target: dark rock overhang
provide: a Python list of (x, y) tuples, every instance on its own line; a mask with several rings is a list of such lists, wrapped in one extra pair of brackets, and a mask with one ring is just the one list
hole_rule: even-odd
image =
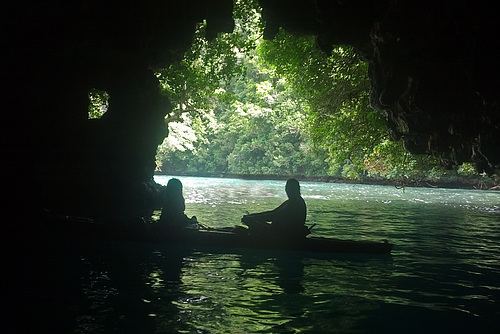
[[(113, 207), (119, 215), (129, 211), (137, 198), (137, 184), (150, 181), (154, 170), (156, 149), (167, 134), (164, 118), (171, 108), (168, 99), (160, 93), (157, 79), (153, 71), (180, 59), (191, 44), (196, 24), (207, 20), (206, 37), (213, 38), (219, 32), (232, 32), (234, 25), (232, 14), (233, 0), (205, 1), (201, 0), (167, 1), (161, 0), (121, 1), (95, 0), (63, 1), (59, 0), (37, 1), (19, 0), (2, 4), (2, 118), (2, 150), (5, 172), (2, 184), (12, 201), (7, 203), (22, 206), (34, 203), (39, 206), (86, 209), (94, 206)], [(110, 96), (108, 112), (99, 120), (88, 120), (89, 93), (91, 89), (105, 90)]]

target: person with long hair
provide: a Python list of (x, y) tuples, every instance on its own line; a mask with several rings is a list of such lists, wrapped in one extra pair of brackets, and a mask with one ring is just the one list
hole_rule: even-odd
[(171, 178), (168, 182), (165, 190), (162, 210), (159, 222), (162, 227), (168, 227), (181, 228), (192, 227), (197, 224), (197, 220), (195, 216), (189, 218), (184, 212), (186, 207), (185, 204), (185, 200), (183, 196), (183, 187), (181, 181), (175, 178)]

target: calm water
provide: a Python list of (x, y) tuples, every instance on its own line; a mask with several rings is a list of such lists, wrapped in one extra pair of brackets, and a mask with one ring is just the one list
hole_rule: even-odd
[[(41, 313), (39, 321), (50, 323), (51, 315), (55, 322), (67, 322), (67, 328), (74, 333), (387, 333), (498, 333), (500, 328), (500, 192), (408, 188), (405, 192), (392, 187), (301, 182), (303, 196), (308, 206), (308, 224), (317, 224), (312, 235), (362, 240), (388, 240), (396, 245), (391, 255), (337, 255), (312, 258), (301, 254), (266, 251), (241, 251), (235, 254), (158, 245), (98, 242), (91, 245), (63, 246), (53, 256), (65, 270), (60, 283), (49, 284), (50, 296), (62, 311), (59, 316)], [(196, 215), (202, 224), (212, 227), (232, 226), (238, 224), (242, 214), (271, 209), (285, 200), (284, 181), (258, 181), (180, 177), (183, 183), (188, 216)], [(170, 177), (156, 176), (156, 181), (165, 185)]]

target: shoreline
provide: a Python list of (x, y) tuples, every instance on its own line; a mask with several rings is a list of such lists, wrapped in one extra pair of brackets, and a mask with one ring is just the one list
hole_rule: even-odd
[(230, 178), (248, 180), (286, 180), (290, 178), (295, 178), (301, 181), (332, 183), (359, 184), (393, 186), (399, 189), (410, 187), (433, 188), (476, 190), (500, 191), (500, 185), (496, 184), (492, 181), (486, 182), (477, 179), (471, 180), (443, 180), (423, 179), (419, 181), (411, 180), (393, 180), (381, 178), (374, 178), (352, 179), (328, 176), (316, 177), (310, 177), (299, 175), (253, 175), (243, 174), (221, 173), (167, 173), (155, 171), (154, 175), (166, 175), (196, 177), (217, 178)]

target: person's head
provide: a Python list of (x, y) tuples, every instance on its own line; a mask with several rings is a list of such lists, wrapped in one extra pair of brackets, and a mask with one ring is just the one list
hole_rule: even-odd
[(293, 198), (298, 197), (301, 195), (300, 192), (300, 187), (299, 183), (296, 179), (290, 178), (292, 179), (288, 179), (286, 183), (285, 190), (288, 197), (289, 198)]
[(166, 187), (166, 191), (167, 195), (177, 195), (182, 194), (182, 185), (181, 181), (175, 178), (173, 178), (169, 180)]

